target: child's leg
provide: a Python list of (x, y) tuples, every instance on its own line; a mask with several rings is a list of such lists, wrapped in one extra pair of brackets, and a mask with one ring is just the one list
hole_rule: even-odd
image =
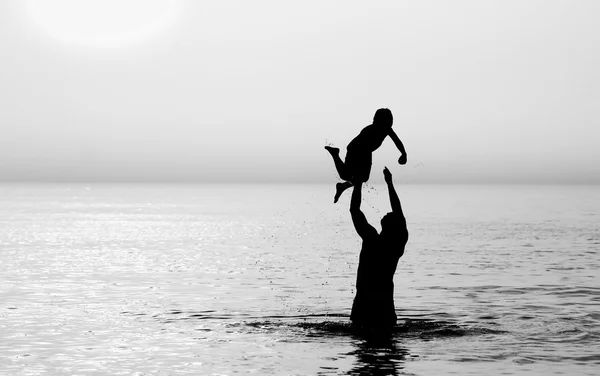
[(339, 148), (328, 146), (323, 147), (329, 152), (332, 157), (337, 171), (341, 179), (346, 181), (351, 180), (351, 178), (348, 174), (347, 169), (345, 164), (341, 159), (339, 155)]
[(364, 155), (360, 160), (360, 162), (353, 166), (353, 176), (354, 178), (353, 183), (356, 184), (360, 182), (366, 182), (369, 180), (372, 163), (372, 154), (369, 153)]
[(337, 202), (344, 191), (349, 188), (356, 184), (368, 181), (370, 173), (371, 165), (371, 158), (366, 156), (363, 163), (359, 165), (354, 165), (346, 163), (346, 167), (348, 170), (353, 169), (353, 180), (344, 182), (336, 184), (336, 193), (334, 199), (334, 203), (338, 203)]
[(334, 203), (338, 203), (337, 202), (344, 191), (349, 188), (353, 185), (351, 182), (346, 181), (346, 182), (336, 184), (336, 192), (334, 198)]

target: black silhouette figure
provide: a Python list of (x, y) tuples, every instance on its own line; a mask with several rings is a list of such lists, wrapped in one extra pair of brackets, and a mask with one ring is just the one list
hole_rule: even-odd
[(384, 139), (388, 136), (393, 140), (396, 146), (401, 153), (398, 163), (402, 165), (406, 164), (407, 160), (407, 155), (403, 144), (392, 128), (393, 122), (393, 117), (391, 111), (386, 108), (381, 108), (376, 111), (373, 120), (373, 124), (366, 126), (347, 146), (345, 161), (342, 161), (339, 155), (339, 148), (325, 145), (325, 149), (331, 154), (338, 173), (341, 179), (346, 182), (336, 184), (336, 192), (334, 198), (334, 203), (337, 203), (342, 193), (352, 185), (368, 181), (370, 173), (372, 161), (372, 153), (380, 147)]
[(353, 303), (351, 315), (352, 327), (361, 332), (380, 334), (388, 333), (395, 326), (397, 318), (393, 299), (394, 287), (393, 279), (399, 259), (403, 255), (408, 238), (408, 232), (400, 201), (393, 185), (391, 172), (386, 167), (383, 172), (389, 195), (392, 211), (384, 216), (381, 221), (382, 230), (379, 234), (376, 229), (368, 223), (365, 216), (360, 208), (362, 182), (354, 185), (350, 206), (350, 212), (355, 229), (362, 239), (362, 248), (360, 254), (356, 285), (356, 295)]

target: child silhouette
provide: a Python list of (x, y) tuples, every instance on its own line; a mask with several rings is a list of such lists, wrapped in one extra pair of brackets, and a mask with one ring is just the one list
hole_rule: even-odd
[(406, 164), (407, 160), (407, 155), (403, 144), (392, 129), (393, 119), (391, 111), (385, 107), (377, 110), (374, 116), (372, 124), (365, 127), (347, 146), (345, 161), (342, 161), (339, 155), (340, 149), (332, 146), (325, 146), (325, 149), (331, 154), (337, 171), (340, 177), (345, 182), (336, 184), (336, 192), (334, 198), (334, 203), (337, 203), (342, 193), (347, 189), (356, 184), (366, 182), (369, 178), (372, 161), (372, 153), (380, 147), (384, 139), (388, 136), (393, 140), (396, 146), (401, 153), (398, 163), (402, 165)]

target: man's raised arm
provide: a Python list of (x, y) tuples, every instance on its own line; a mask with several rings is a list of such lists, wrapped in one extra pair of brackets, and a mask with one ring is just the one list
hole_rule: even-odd
[(394, 187), (391, 174), (389, 170), (385, 166), (384, 171), (384, 178), (387, 185), (388, 189), (392, 212), (399, 216), (401, 220), (405, 221), (405, 219), (401, 205), (400, 201)]
[(362, 197), (361, 193), (362, 187), (362, 183), (360, 182), (355, 184), (353, 190), (351, 198), (350, 207), (350, 211), (352, 220), (355, 228), (360, 237), (363, 239), (372, 235), (376, 235), (377, 231), (368, 223), (364, 214), (360, 208)]

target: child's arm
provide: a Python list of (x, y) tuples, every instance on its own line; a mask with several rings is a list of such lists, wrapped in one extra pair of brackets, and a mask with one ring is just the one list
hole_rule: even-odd
[(399, 138), (391, 128), (390, 127), (389, 134), (390, 138), (392, 139), (398, 149), (401, 153), (401, 155), (398, 161), (398, 163), (402, 165), (406, 164), (407, 160), (407, 154), (403, 144)]

